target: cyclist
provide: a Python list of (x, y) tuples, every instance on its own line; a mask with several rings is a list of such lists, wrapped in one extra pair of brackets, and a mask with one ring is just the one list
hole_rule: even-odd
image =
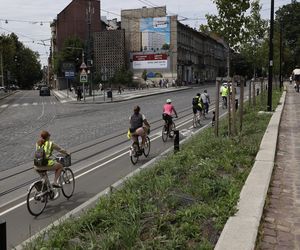
[(36, 146), (37, 149), (41, 147), (43, 147), (45, 154), (47, 162), (48, 162), (47, 165), (41, 166), (34, 166), (34, 170), (38, 170), (55, 171), (54, 181), (53, 183), (53, 187), (58, 188), (62, 187), (58, 184), (58, 182), (57, 181), (61, 173), (63, 166), (63, 165), (55, 160), (52, 156), (53, 150), (55, 150), (65, 155), (69, 155), (69, 153), (65, 150), (60, 147), (52, 141), (50, 141), (50, 133), (47, 131), (42, 131), (40, 136), (42, 137), (37, 141)]
[(204, 106), (204, 117), (206, 113), (207, 115), (208, 113), (208, 111), (210, 102), (210, 98), (208, 92), (207, 94), (207, 90), (204, 90), (204, 93), (200, 94), (202, 95), (200, 96)]
[(224, 107), (222, 108), (227, 108), (227, 97), (229, 94), (229, 90), (228, 86), (226, 82), (224, 82), (220, 90), (220, 93), (222, 97), (222, 101), (224, 105), (223, 105)]
[(203, 110), (203, 102), (201, 98), (201, 94), (200, 93), (196, 93), (198, 94), (193, 98), (192, 102), (193, 108), (193, 112), (195, 116), (199, 110), (199, 112), (201, 117)]
[(134, 142), (138, 142), (138, 136), (141, 136), (142, 140), (141, 150), (142, 149), (143, 149), (145, 144), (146, 138), (146, 136), (149, 132), (150, 126), (144, 115), (140, 113), (140, 108), (139, 106), (135, 106), (134, 109), (134, 113), (129, 117), (130, 123), (130, 134), (131, 132), (132, 139)]
[[(166, 124), (168, 124), (168, 130), (169, 132), (173, 121), (172, 120), (172, 114), (174, 113), (177, 119), (178, 116), (176, 111), (173, 105), (172, 106), (172, 101), (171, 99), (167, 99), (166, 102), (163, 107), (163, 112), (162, 116)], [(170, 136), (171, 138), (171, 135)]]
[(296, 91), (299, 92), (300, 78), (300, 67), (297, 65), (293, 71), (292, 73), (293, 77), (294, 81), (295, 79), (296, 87)]

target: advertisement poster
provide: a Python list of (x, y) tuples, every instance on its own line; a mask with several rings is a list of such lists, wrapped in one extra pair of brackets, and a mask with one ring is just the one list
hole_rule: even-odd
[(140, 54), (136, 55), (133, 55), (133, 65), (132, 63), (133, 69), (164, 69), (168, 67), (168, 58), (167, 54), (148, 54), (142, 55), (144, 54)]
[(142, 38), (142, 50), (145, 51), (153, 51), (155, 52), (161, 50), (168, 50), (170, 45), (170, 17), (157, 17), (155, 18), (144, 18), (140, 19), (140, 30)]

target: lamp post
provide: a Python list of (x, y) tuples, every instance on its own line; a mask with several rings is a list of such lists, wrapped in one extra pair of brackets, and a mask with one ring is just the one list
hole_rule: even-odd
[(273, 75), (272, 77), (273, 71), (273, 35), (274, 17), (274, 0), (271, 0), (271, 4), (270, 23), (270, 27), (269, 46), (269, 63), (268, 82), (268, 94), (267, 109), (268, 111), (272, 111), (272, 83)]

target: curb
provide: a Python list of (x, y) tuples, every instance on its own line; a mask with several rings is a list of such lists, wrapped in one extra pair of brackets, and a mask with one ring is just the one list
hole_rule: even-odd
[(273, 170), (276, 153), (276, 150), (280, 124), (286, 97), (286, 91), (284, 91), (281, 97), (280, 102), (272, 116), (269, 123), (260, 145), (260, 148), (256, 156), (254, 165), (242, 189), (237, 207), (238, 211), (235, 215), (230, 217), (227, 221), (216, 245), (214, 250), (251, 250), (255, 249), (258, 230), (259, 228), (265, 202)]
[(19, 91), (14, 91), (12, 92), (7, 94), (7, 95), (0, 97), (0, 100), (4, 99), (18, 92)]

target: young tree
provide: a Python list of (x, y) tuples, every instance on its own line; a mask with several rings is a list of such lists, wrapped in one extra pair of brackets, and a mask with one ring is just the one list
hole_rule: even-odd
[(218, 15), (212, 15), (206, 14), (209, 30), (214, 32), (223, 37), (228, 46), (228, 54), (227, 63), (228, 71), (227, 75), (230, 76), (229, 62), (230, 58), (230, 49), (238, 50), (241, 43), (247, 39), (247, 34), (245, 31), (245, 25), (247, 21), (246, 12), (250, 6), (250, 0), (213, 0), (218, 10)]
[(267, 21), (262, 19), (260, 14), (261, 6), (258, 0), (254, 0), (251, 4), (251, 8), (250, 15), (246, 17), (245, 30), (247, 34), (247, 38), (242, 44), (241, 42), (240, 51), (246, 59), (246, 60), (252, 64), (253, 72), (253, 77), (257, 76), (256, 75), (257, 68), (261, 69), (265, 65), (266, 61), (258, 52), (262, 53), (263, 46), (264, 40), (267, 34), (266, 33), (268, 24)]

